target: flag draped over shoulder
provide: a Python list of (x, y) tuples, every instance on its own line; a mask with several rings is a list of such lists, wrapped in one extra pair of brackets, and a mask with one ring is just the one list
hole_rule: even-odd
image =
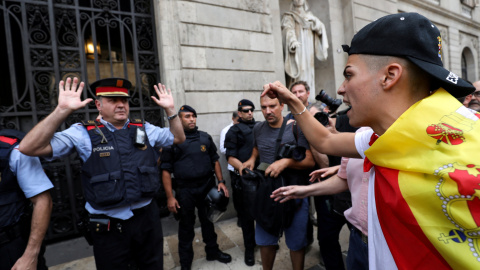
[(480, 269), (480, 127), (479, 114), (475, 114), (461, 105), (458, 101), (441, 88), (433, 94), (410, 107), (383, 135), (379, 137), (365, 153), (366, 157), (375, 165), (375, 196), (378, 219), (391, 253), (399, 269)]

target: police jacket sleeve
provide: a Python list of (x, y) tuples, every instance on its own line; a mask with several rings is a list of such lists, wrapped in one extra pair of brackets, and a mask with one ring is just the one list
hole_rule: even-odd
[(214, 142), (213, 141), (212, 137), (209, 134), (208, 137), (210, 146), (208, 151), (209, 151), (210, 158), (213, 164), (215, 162), (219, 159), (219, 156), (217, 152), (217, 148)]
[(162, 170), (166, 170), (170, 172), (172, 172), (173, 168), (174, 157), (173, 156), (173, 151), (171, 147), (164, 147), (161, 153), (160, 158), (161, 163), (160, 165), (160, 169)]
[(224, 145), (226, 149), (226, 155), (227, 159), (231, 156), (238, 158), (237, 144), (238, 144), (237, 134), (237, 130), (236, 126), (232, 126), (227, 133), (225, 137), (225, 140)]

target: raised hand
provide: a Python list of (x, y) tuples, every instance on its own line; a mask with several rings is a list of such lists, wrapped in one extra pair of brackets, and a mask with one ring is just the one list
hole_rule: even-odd
[(174, 109), (174, 100), (170, 90), (169, 88), (167, 92), (166, 86), (159, 83), (157, 88), (157, 85), (154, 85), (154, 88), (158, 97), (152, 96), (151, 97), (155, 102), (155, 103), (161, 107), (166, 110), (169, 109)]
[(286, 102), (288, 98), (293, 98), (289, 96), (292, 95), (296, 99), (297, 99), (281, 82), (277, 81), (273, 83), (265, 84), (263, 87), (264, 91), (262, 92), (261, 96), (267, 95), (269, 97), (273, 99), (278, 98), (280, 102), (289, 104)]
[(70, 113), (84, 107), (90, 102), (94, 100), (92, 98), (88, 98), (83, 101), (81, 99), (81, 95), (83, 91), (84, 86), (84, 82), (80, 82), (80, 84), (78, 84), (79, 81), (77, 77), (74, 77), (73, 80), (71, 78), (67, 78), (65, 82), (62, 79), (59, 83), (59, 88), (58, 107), (61, 109)]

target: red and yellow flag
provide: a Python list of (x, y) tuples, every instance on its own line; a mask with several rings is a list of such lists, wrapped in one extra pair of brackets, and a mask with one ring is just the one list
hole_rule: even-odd
[(406, 111), (365, 153), (368, 158), (375, 166), (375, 196), (377, 212), (381, 228), (396, 264), (399, 269), (480, 269), (480, 125), (479, 116), (464, 107), (454, 98), (443, 89), (439, 89), (432, 95), (418, 102)]

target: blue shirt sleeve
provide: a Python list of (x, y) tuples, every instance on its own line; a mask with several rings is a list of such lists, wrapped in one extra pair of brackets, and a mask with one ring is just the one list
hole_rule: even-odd
[(26, 198), (30, 198), (35, 196), (54, 187), (51, 182), (45, 173), (43, 169), (39, 158), (27, 156), (23, 154), (16, 148), (12, 150), (9, 160), (9, 165), (11, 170), (16, 176), (20, 187), (25, 194)]
[(85, 162), (91, 154), (91, 150), (92, 146), (91, 143), (90, 138), (86, 129), (82, 124), (78, 123), (73, 125), (69, 128), (61, 132), (56, 132), (50, 142), (53, 152), (52, 157), (44, 158), (49, 161), (68, 156), (75, 150), (76, 150), (81, 159)]
[(146, 122), (145, 125), (145, 130), (147, 134), (151, 146), (162, 147), (169, 146), (173, 144), (174, 140), (174, 135), (171, 133), (169, 128), (161, 128)]

